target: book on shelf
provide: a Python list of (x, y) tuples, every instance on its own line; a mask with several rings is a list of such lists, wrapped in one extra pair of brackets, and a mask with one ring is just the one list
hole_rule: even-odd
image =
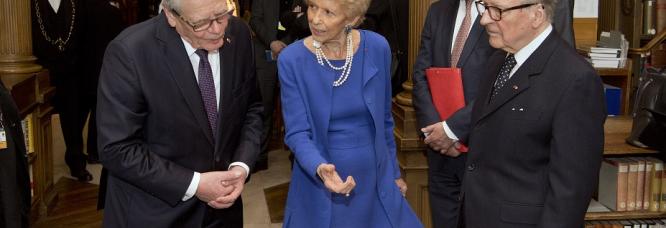
[(29, 173), (29, 182), (31, 197), (34, 197), (34, 190), (35, 186), (33, 172), (33, 165), (31, 164), (30, 163), (28, 167)]
[(656, 212), (660, 211), (661, 197), (661, 185), (662, 181), (661, 180), (663, 173), (663, 163), (661, 160), (654, 158), (648, 158), (653, 164), (652, 170), (649, 175), (651, 180), (650, 183), (650, 204), (649, 211)]
[(651, 189), (652, 177), (654, 173), (653, 167), (655, 163), (651, 160), (647, 158), (645, 158), (645, 173), (644, 177), (643, 198), (643, 210), (647, 211), (650, 209), (651, 199)]
[(602, 53), (590, 52), (589, 51), (588, 56), (592, 58), (604, 59), (615, 60), (619, 60), (621, 59), (621, 55), (619, 51), (619, 49), (617, 53)]
[[(629, 158), (625, 158), (625, 161), (629, 163), (629, 169), (627, 177), (627, 211), (632, 211), (636, 210), (636, 206), (637, 198), (636, 200), (638, 173), (638, 169), (639, 163)], [(641, 191), (642, 193), (642, 188)]]
[(615, 60), (601, 59), (597, 59), (592, 58), (590, 61), (594, 68), (619, 68), (621, 60)]
[(607, 114), (611, 116), (620, 115), (621, 98), (622, 90), (618, 87), (606, 84), (603, 84), (604, 88), (604, 93), (606, 102)]
[(635, 157), (631, 158), (638, 162), (638, 166), (636, 190), (636, 210), (640, 210), (639, 211), (644, 209), (643, 205), (645, 188), (646, 164), (645, 158), (637, 157)]
[(598, 187), (598, 201), (613, 211), (627, 211), (627, 185), (628, 179), (629, 163), (620, 158), (607, 158), (602, 162)]
[(34, 143), (34, 124), (32, 118), (33, 113), (26, 115), (26, 116), (21, 122), (22, 129), (24, 137), (25, 146), (27, 153), (31, 153), (35, 152)]

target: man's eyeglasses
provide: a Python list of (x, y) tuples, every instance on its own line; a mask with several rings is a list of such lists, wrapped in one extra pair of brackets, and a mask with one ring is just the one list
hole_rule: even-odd
[(211, 19), (206, 19), (195, 22), (191, 22), (179, 14), (176, 10), (172, 9), (171, 10), (176, 16), (191, 27), (192, 27), (193, 31), (198, 32), (207, 30), (211, 26), (213, 22), (222, 23), (227, 20), (233, 15), (234, 9), (233, 7), (229, 7), (229, 9), (223, 13), (217, 15), (215, 18)]
[(494, 6), (490, 6), (486, 3), (482, 1), (475, 1), (475, 3), (478, 13), (478, 15), (482, 16), (486, 11), (489, 13), (490, 18), (496, 21), (500, 21), (502, 18), (502, 13), (513, 10), (526, 8), (541, 3), (529, 3), (516, 6), (504, 9), (500, 9), (500, 8)]

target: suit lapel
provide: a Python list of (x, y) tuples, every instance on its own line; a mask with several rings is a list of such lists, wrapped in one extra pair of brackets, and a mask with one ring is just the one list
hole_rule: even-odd
[(169, 69), (170, 75), (176, 83), (190, 111), (209, 142), (213, 145), (213, 140), (212, 135), (209, 129), (208, 121), (199, 89), (196, 80), (192, 66), (181, 39), (177, 32), (169, 26), (166, 20), (166, 16), (162, 13), (158, 23), (164, 24), (158, 28), (156, 32), (156, 37), (163, 42), (163, 50), (164, 52), (163, 65)]
[[(530, 77), (536, 76), (541, 74), (544, 68), (548, 63), (549, 58), (558, 46), (554, 36), (555, 32), (553, 30), (543, 42), (527, 59), (507, 82), (505, 85), (491, 103), (487, 103), (495, 80), (490, 80), (490, 85), (486, 85), (486, 91), (489, 92), (485, 94), (484, 99), (485, 108), (479, 118), (479, 120), (483, 119), (506, 103), (514, 98), (522, 92), (529, 88), (530, 84)], [(495, 75), (494, 79), (499, 71), (498, 67), (496, 71), (490, 72)], [(503, 60), (497, 64), (501, 67)]]
[[(227, 31), (223, 47), (219, 48), (220, 59), (220, 75), (218, 83), (220, 90), (220, 97), (218, 101), (218, 113), (217, 130), (218, 140), (221, 133), (224, 132), (224, 128), (228, 114), (233, 107), (228, 106), (233, 102), (234, 93), (239, 89), (235, 87), (241, 86), (234, 83), (239, 75), (234, 74), (234, 67), (237, 64), (234, 57), (235, 43), (233, 42), (233, 38)], [(232, 26), (230, 22), (229, 26)]]

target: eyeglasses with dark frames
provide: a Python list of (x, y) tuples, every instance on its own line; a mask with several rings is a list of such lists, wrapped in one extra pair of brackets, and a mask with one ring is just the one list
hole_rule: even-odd
[(207, 29), (211, 27), (213, 22), (222, 23), (227, 20), (232, 16), (233, 16), (234, 8), (232, 7), (228, 7), (230, 8), (226, 11), (222, 13), (217, 15), (215, 18), (211, 19), (204, 19), (196, 22), (192, 22), (183, 17), (182, 15), (175, 10), (174, 9), (170, 9), (171, 13), (172, 12), (179, 18), (184, 22), (190, 26), (195, 32), (199, 32), (207, 30)]
[(542, 3), (532, 3), (522, 4), (517, 6), (511, 7), (504, 9), (499, 8), (495, 6), (491, 6), (487, 5), (488, 4), (483, 1), (475, 1), (475, 4), (477, 9), (478, 15), (483, 16), (483, 14), (487, 11), (489, 14), (490, 18), (494, 20), (495, 21), (500, 21), (502, 18), (502, 13), (513, 10), (521, 9), (529, 7), (535, 5), (540, 4)]

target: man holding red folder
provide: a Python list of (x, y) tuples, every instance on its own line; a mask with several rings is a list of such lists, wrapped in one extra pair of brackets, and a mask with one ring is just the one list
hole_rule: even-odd
[[(464, 172), (466, 155), (458, 152), (455, 142), (466, 142), (470, 131), (469, 129), (471, 105), (477, 96), (477, 88), (483, 71), (486, 67), (486, 61), (494, 50), (489, 44), (485, 29), (479, 24), (478, 15), (472, 0), (440, 0), (431, 5), (422, 31), (420, 49), (414, 67), (414, 75), (413, 104), (415, 108), (419, 128), (426, 134), (425, 141), (428, 146), (427, 154), (429, 169), (429, 196), (432, 215), (433, 227), (441, 228), (458, 227), (460, 204), (460, 188)], [(462, 101), (458, 111), (450, 113), (441, 113), (441, 108), (460, 105), (452, 105), (452, 97), (444, 96), (436, 97), (443, 94), (453, 94)], [(433, 76), (446, 82), (449, 76), (456, 77), (453, 81), (461, 84), (448, 85), (436, 84), (431, 89), (429, 82)], [(439, 98), (443, 106), (436, 106), (433, 102)], [(426, 77), (426, 70), (430, 76)]]

